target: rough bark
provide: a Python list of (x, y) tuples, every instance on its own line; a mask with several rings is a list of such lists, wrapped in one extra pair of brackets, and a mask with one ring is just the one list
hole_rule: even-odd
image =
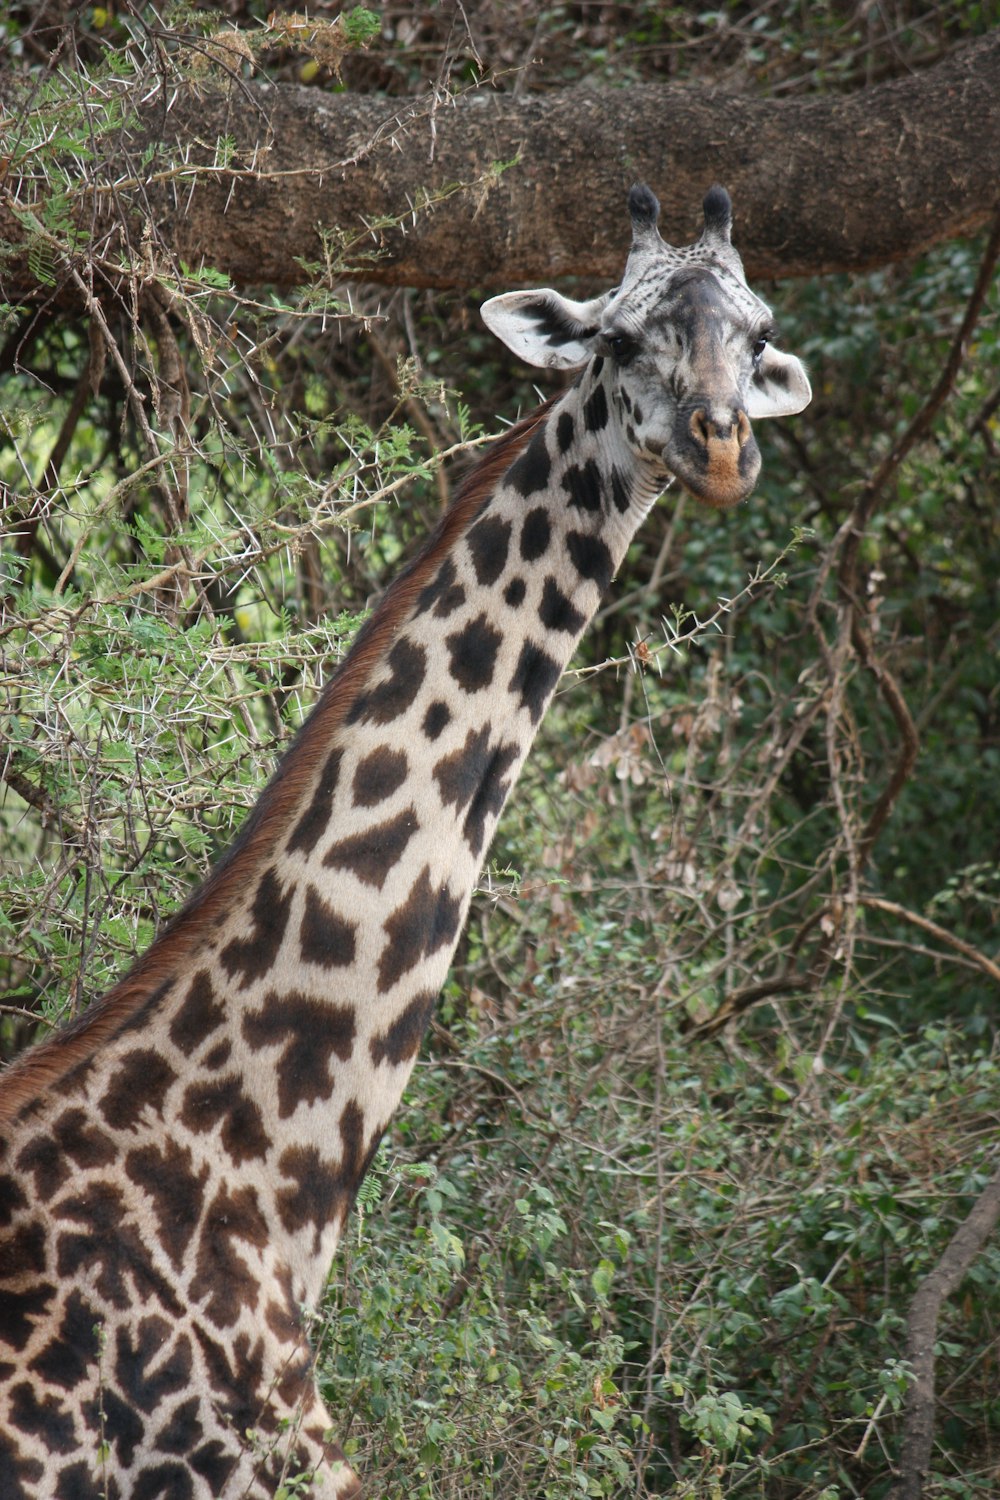
[(935, 1419), (935, 1344), (941, 1305), (958, 1287), (1000, 1219), (1000, 1175), (998, 1171), (983, 1190), (969, 1214), (953, 1236), (937, 1265), (920, 1283), (909, 1311), (906, 1355), (914, 1377), (907, 1394), (897, 1481), (891, 1500), (920, 1500), (932, 1453)]
[[(389, 284), (484, 288), (546, 282), (568, 274), (614, 280), (627, 238), (622, 192), (634, 179), (646, 180), (662, 198), (664, 237), (684, 243), (697, 228), (700, 199), (711, 182), (725, 183), (736, 203), (738, 241), (752, 277), (812, 274), (878, 267), (985, 224), (997, 199), (993, 164), (1000, 158), (1000, 30), (957, 49), (932, 68), (848, 95), (767, 99), (722, 94), (700, 86), (638, 85), (612, 92), (579, 88), (531, 98), (476, 92), (454, 101), (397, 101), (260, 83), (190, 83), (166, 103), (156, 96), (119, 140), (120, 159), (106, 163), (106, 188), (86, 198), (87, 227), (113, 249), (117, 213), (131, 213), (133, 246), (150, 220), (166, 246), (190, 265), (212, 264), (244, 287), (266, 283), (285, 288), (303, 279), (296, 258), (321, 259), (317, 225), (345, 230), (403, 216), (402, 227), (363, 231), (349, 258), (357, 275)], [(0, 286), (11, 301), (37, 292), (24, 253), (16, 253), (0, 266)], [(25, 227), (12, 210), (10, 182), (0, 194), (0, 236), (23, 246)], [(217, 141), (234, 137), (236, 152), (224, 169), (217, 166)], [(156, 159), (139, 171), (137, 164), (149, 142), (159, 142)], [(495, 177), (490, 164), (515, 158), (517, 163)], [(455, 184), (480, 184), (455, 193)]]

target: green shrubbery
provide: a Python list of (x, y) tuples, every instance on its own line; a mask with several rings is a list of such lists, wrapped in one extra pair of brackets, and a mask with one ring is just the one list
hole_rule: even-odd
[[(808, 356), (817, 399), (806, 414), (764, 431), (765, 473), (753, 502), (724, 518), (668, 497), (651, 517), (556, 700), (505, 820), (423, 1056), (346, 1235), (314, 1333), (332, 1412), (370, 1491), (391, 1500), (561, 1500), (584, 1496), (881, 1500), (889, 1494), (908, 1382), (904, 1359), (908, 1303), (994, 1170), (1000, 1086), (995, 1040), (1000, 778), (997, 296), (988, 298), (949, 400), (894, 479), (864, 536), (855, 573), (871, 658), (852, 646), (837, 575), (849, 506), (935, 384), (976, 278), (980, 246), (955, 244), (899, 269), (772, 290), (788, 347)], [(477, 325), (473, 299), (353, 289), (353, 316), (331, 282), (289, 298), (240, 299), (208, 271), (171, 284), (172, 322), (134, 328), (117, 308), (118, 366), (84, 322), (6, 308), (0, 364), (3, 726), (0, 732), (0, 1028), (6, 1053), (102, 991), (211, 866), (378, 591), (439, 512), (473, 443), (538, 398)], [(998, 1490), (996, 1360), (1000, 1250), (980, 1254), (939, 1327), (937, 1446), (925, 1495), (984, 1500)], [(814, 59), (774, 7), (723, 6), (718, 47), (774, 83), (835, 64), (840, 8), (812, 7)], [(585, 27), (574, 67), (619, 78), (709, 45), (709, 13), (666, 41), (664, 14), (633, 7), (635, 49)], [(908, 704), (922, 748), (866, 859), (853, 858), (899, 756), (900, 732), (883, 690), (888, 673)], [(160, 377), (175, 355), (186, 371), (191, 415), (180, 434)], [(383, 62), (396, 81), (423, 56), (398, 44)], [(549, 18), (557, 63), (570, 45), (563, 13)]]

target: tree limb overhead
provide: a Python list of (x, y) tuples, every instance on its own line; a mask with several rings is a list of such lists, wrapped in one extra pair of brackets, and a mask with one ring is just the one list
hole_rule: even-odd
[[(995, 205), (995, 181), (989, 164), (1000, 158), (1000, 30), (957, 49), (930, 69), (853, 93), (772, 100), (686, 85), (640, 84), (617, 90), (574, 88), (532, 97), (478, 91), (448, 102), (427, 95), (407, 101), (227, 79), (186, 83), (166, 104), (158, 93), (124, 129), (74, 212), (114, 257), (122, 210), (129, 218), (133, 263), (151, 222), (160, 244), (190, 266), (212, 265), (243, 287), (265, 284), (286, 288), (305, 279), (298, 260), (321, 261), (320, 226), (346, 233), (352, 273), (383, 284), (487, 289), (577, 275), (614, 281), (628, 240), (622, 193), (633, 180), (646, 180), (663, 200), (663, 237), (685, 243), (698, 226), (700, 198), (715, 180), (728, 186), (736, 207), (738, 241), (751, 277), (802, 276), (880, 266), (984, 225)], [(37, 279), (30, 270), (23, 207), (32, 197), (11, 173), (0, 187), (0, 234), (16, 247), (0, 267), (0, 287), (8, 301), (38, 296)], [(515, 161), (498, 175), (492, 164)]]

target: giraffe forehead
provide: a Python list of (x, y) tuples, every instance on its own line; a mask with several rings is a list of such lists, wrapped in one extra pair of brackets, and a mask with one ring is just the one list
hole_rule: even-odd
[(646, 265), (634, 279), (628, 278), (606, 308), (605, 326), (627, 326), (630, 330), (654, 335), (669, 328), (690, 335), (696, 327), (712, 322), (745, 324), (757, 322), (769, 315), (767, 305), (750, 290), (742, 280), (716, 261), (688, 252), (670, 252), (651, 265)]

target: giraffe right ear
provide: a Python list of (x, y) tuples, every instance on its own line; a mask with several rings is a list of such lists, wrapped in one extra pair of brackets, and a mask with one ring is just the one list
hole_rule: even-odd
[(591, 358), (603, 311), (610, 297), (610, 293), (584, 303), (572, 301), (549, 289), (510, 292), (490, 299), (480, 308), (484, 322), (515, 354), (534, 366), (565, 369), (581, 368)]

